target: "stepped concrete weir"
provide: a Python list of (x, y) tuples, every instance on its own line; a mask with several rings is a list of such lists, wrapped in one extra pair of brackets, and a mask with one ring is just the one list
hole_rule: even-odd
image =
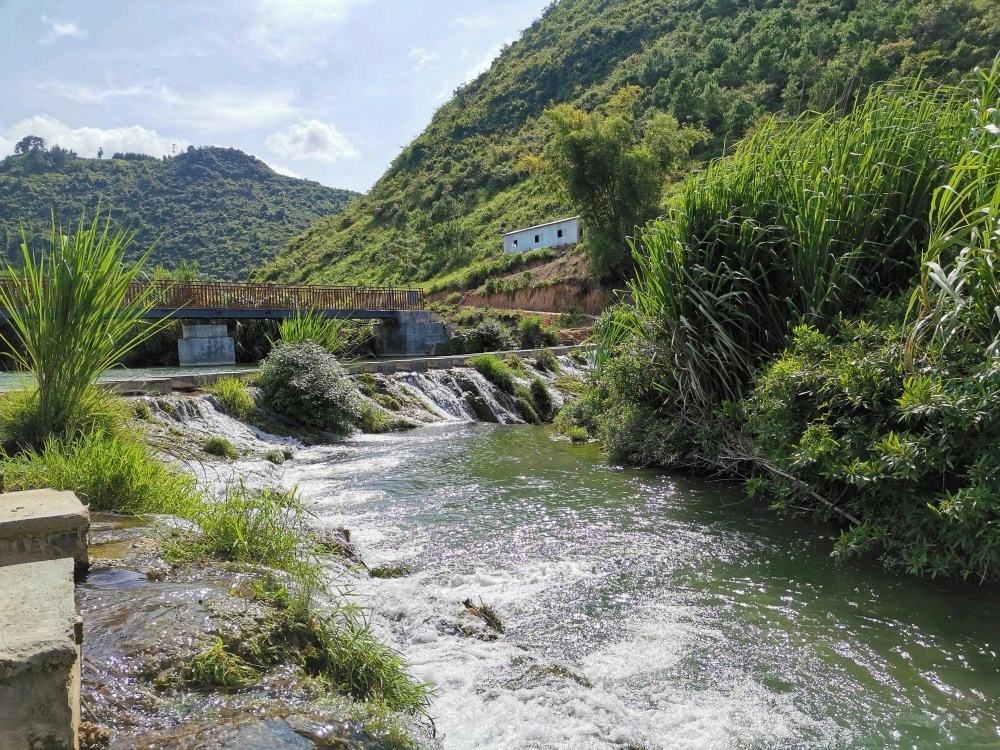
[(0, 748), (42, 748), (54, 750), (75, 750), (78, 746), (80, 710), (82, 623), (76, 612), (74, 593), (74, 570), (87, 567), (88, 513), (73, 493), (43, 490), (0, 494)]

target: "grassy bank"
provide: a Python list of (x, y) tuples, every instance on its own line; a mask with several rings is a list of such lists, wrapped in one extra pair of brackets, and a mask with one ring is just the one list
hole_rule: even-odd
[(1000, 64), (957, 87), (932, 86), (925, 81), (876, 89), (848, 116), (809, 116), (790, 123), (768, 120), (724, 158), (688, 179), (676, 210), (640, 233), (634, 249), (638, 272), (631, 288), (634, 304), (617, 308), (602, 320), (601, 376), (597, 385), (576, 408), (576, 421), (602, 437), (615, 460), (741, 476), (778, 508), (828, 518), (843, 530), (835, 549), (839, 554), (872, 553), (913, 573), (993, 580), (1000, 578), (1000, 550), (991, 531), (1000, 520), (997, 384), (1000, 343), (1000, 280), (995, 273), (1000, 215)]

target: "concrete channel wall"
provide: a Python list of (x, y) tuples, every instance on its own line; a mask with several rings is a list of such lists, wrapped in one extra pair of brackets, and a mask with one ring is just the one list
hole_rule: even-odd
[(44, 490), (0, 494), (0, 748), (23, 748), (45, 750), (76, 750), (80, 717), (80, 675), (83, 628), (76, 611), (74, 591), (74, 570), (87, 567), (88, 513), (73, 493)]

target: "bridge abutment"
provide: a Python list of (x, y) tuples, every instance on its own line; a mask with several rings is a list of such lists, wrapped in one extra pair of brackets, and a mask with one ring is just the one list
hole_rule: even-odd
[(235, 364), (235, 343), (233, 337), (229, 336), (227, 326), (221, 323), (220, 325), (205, 325), (183, 326), (183, 338), (178, 340), (179, 365), (184, 366), (205, 366)]
[(375, 328), (375, 351), (378, 356), (413, 355), (426, 355), (433, 354), (437, 345), (448, 341), (451, 337), (451, 329), (449, 325), (440, 321), (434, 313), (424, 310), (399, 311), (394, 317), (377, 324)]

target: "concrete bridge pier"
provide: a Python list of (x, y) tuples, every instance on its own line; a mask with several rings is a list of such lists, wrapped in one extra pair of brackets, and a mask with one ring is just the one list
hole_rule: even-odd
[(375, 353), (380, 356), (415, 355), (434, 355), (436, 346), (450, 340), (452, 333), (450, 326), (440, 321), (434, 313), (426, 310), (399, 311), (399, 312), (375, 326)]
[(235, 364), (235, 343), (233, 337), (229, 336), (227, 326), (223, 324), (209, 325), (182, 326), (183, 338), (178, 340), (179, 366), (207, 366)]

